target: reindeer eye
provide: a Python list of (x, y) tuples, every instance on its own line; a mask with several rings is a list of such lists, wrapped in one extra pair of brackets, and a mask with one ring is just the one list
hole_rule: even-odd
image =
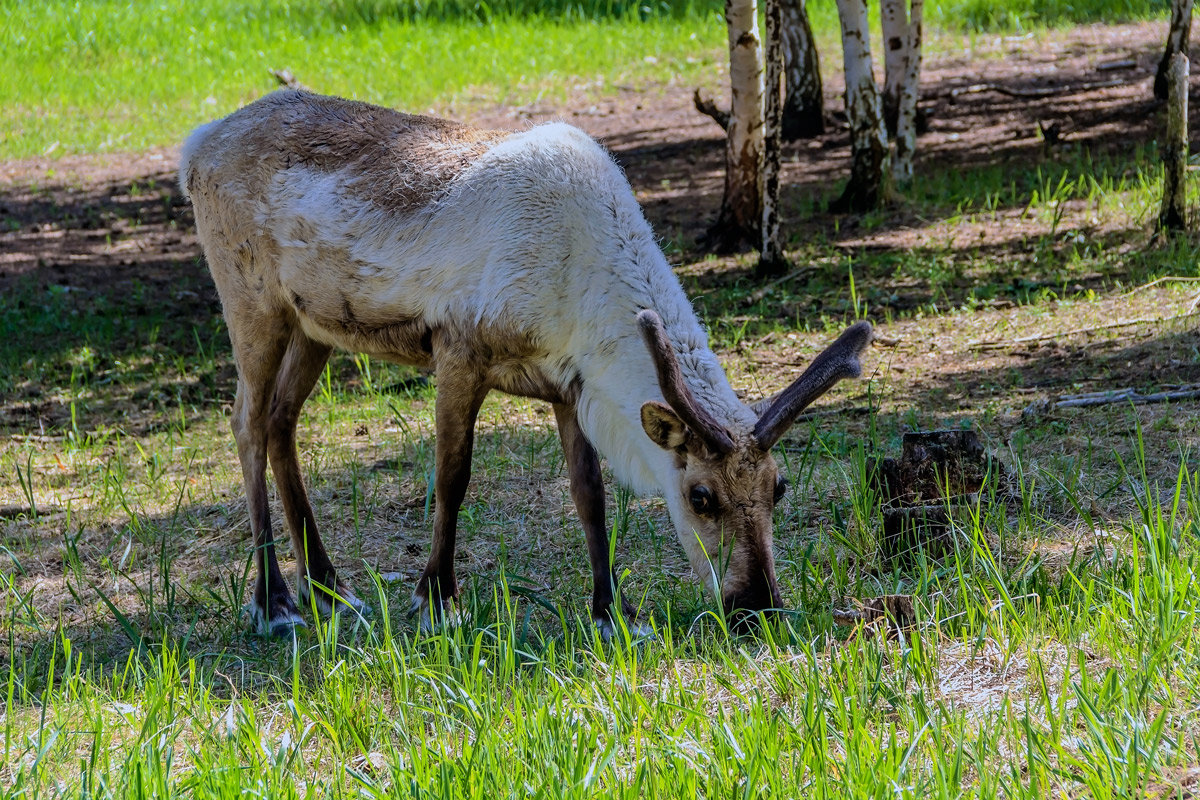
[(711, 489), (703, 485), (697, 485), (690, 490), (689, 497), (690, 502), (695, 513), (702, 515), (709, 515), (715, 513), (717, 506), (716, 499)]
[(788, 483), (786, 479), (779, 475), (776, 482), (774, 492), (774, 502), (778, 503), (784, 496), (788, 488)]

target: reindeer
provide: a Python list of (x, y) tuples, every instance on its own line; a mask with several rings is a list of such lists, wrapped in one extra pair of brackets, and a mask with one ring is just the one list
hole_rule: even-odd
[(435, 511), (431, 554), (412, 598), (424, 629), (452, 616), (459, 589), (454, 568), (457, 516), (469, 482), (474, 426), (484, 396), (492, 389), (552, 403), (565, 457), (571, 492), (586, 538), (593, 575), (592, 617), (603, 635), (611, 635), (618, 613), (636, 625), (635, 610), (619, 596), (608, 544), (600, 455), (605, 456), (616, 479), (641, 494), (662, 494), (688, 560), (707, 588), (733, 614), (780, 607), (773, 552), (772, 511), (787, 487), (769, 452), (802, 409), (841, 379), (860, 374), (859, 357), (873, 336), (867, 322), (851, 327), (786, 390), (752, 408), (735, 395), (621, 170), (608, 153), (580, 130), (555, 122), (519, 132), (489, 131), (297, 90), (280, 90), (192, 133), (181, 152), (180, 183), (194, 205), (198, 236), (221, 299), (239, 375), (231, 422), (246, 485), (257, 573), (250, 615), (262, 634), (281, 635), (304, 623), (276, 560), (264, 473), (270, 461), (297, 558), (299, 597), (325, 614), (364, 605), (338, 576), (323, 545), (300, 473), (295, 438), (298, 415), (334, 347), (434, 371), (437, 385)]

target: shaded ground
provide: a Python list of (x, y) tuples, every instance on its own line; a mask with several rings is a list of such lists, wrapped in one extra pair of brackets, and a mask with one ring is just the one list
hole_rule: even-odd
[[(796, 322), (845, 313), (845, 301), (827, 294), (844, 277), (821, 269), (829, 250), (862, 259), (859, 288), (874, 317), (910, 314), (931, 302), (957, 306), (984, 286), (991, 287), (980, 308), (1002, 312), (1047, 288), (1075, 293), (1136, 281), (1128, 259), (1116, 259), (1113, 271), (1072, 272), (1062, 266), (1079, 240), (1117, 254), (1145, 249), (1147, 221), (1066, 198), (1050, 220), (1012, 201), (1028, 194), (1005, 186), (1029, 181), (1030, 168), (1044, 166), (1048, 189), (1066, 171), (1061, 162), (1088, 159), (1103, 178), (1124, 180), (1150, 161), (1164, 111), (1152, 100), (1150, 85), (1160, 46), (1160, 25), (1087, 26), (1037, 37), (980, 37), (970, 46), (937, 45), (926, 61), (921, 106), (929, 113), (930, 131), (920, 138), (913, 197), (933, 197), (875, 215), (837, 218), (820, 212), (848, 169), (848, 134), (838, 118), (839, 75), (826, 75), (832, 132), (818, 139), (789, 144), (785, 152), (785, 226), (797, 264), (817, 259), (814, 271), (774, 291), (750, 311)], [(175, 150), (142, 154), (35, 160), (0, 164), (0, 290), (33, 303), (44, 292), (58, 292), (55, 308), (88, 307), (90, 298), (107, 297), (114, 314), (127, 319), (158, 315), (186, 341), (192, 328), (212, 329), (219, 305), (198, 253), (189, 212), (175, 185)], [(668, 85), (642, 93), (624, 89), (613, 97), (514, 109), (465, 109), (465, 117), (480, 125), (517, 128), (532, 122), (564, 117), (604, 140), (624, 166), (654, 227), (665, 239), (704, 315), (737, 318), (722, 290), (746, 283), (745, 259), (705, 260), (693, 245), (718, 210), (723, 177), (722, 131), (691, 107), (691, 87)], [(24, 382), (0, 409), (0, 424), (14, 431), (60, 425), (68, 411), (45, 398), (41, 387)], [(1026, 384), (1049, 388), (1080, 383), (1071, 359), (1043, 359), (1027, 354), (986, 360), (994, 371), (1045, 363)], [(947, 351), (937, 369), (952, 383), (974, 373), (965, 390), (993, 383), (979, 359), (967, 368), (960, 353)], [(1026, 100), (991, 91), (954, 94), (984, 82), (1013, 92), (1082, 86), (1106, 80), (1120, 85)], [(1086, 367), (1084, 379), (1129, 384), (1145, 374), (1140, 361), (1130, 369)], [(1177, 384), (1200, 379), (1191, 363), (1172, 348), (1162, 357)], [(906, 265), (921, 254), (949, 274), (931, 277), (911, 274)], [(1051, 146), (1038, 133), (1039, 125), (1060, 129), (1060, 142)], [(232, 373), (209, 376), (227, 390)], [(904, 391), (923, 391), (923, 385), (912, 380)], [(29, 348), (56, 345), (39, 337)], [(986, 209), (986, 213), (964, 214), (962, 208)]]
[[(971, 49), (935, 51), (927, 60), (922, 105), (930, 114), (930, 132), (920, 139), (912, 201), (867, 217), (833, 217), (821, 211), (848, 170), (848, 136), (834, 113), (830, 134), (785, 149), (785, 223), (796, 272), (763, 291), (750, 280), (750, 257), (708, 258), (693, 245), (718, 209), (723, 176), (722, 131), (692, 108), (691, 87), (667, 86), (551, 107), (468, 109), (461, 115), (481, 125), (512, 127), (563, 116), (606, 142), (623, 166), (739, 386), (752, 395), (772, 392), (795, 376), (844, 319), (864, 311), (891, 342), (873, 353), (871, 382), (842, 386), (817, 411), (876, 409), (877, 415), (842, 413), (831, 428), (843, 455), (875, 425), (886, 433), (938, 425), (972, 425), (1000, 452), (1032, 452), (1065, 482), (1085, 482), (1102, 500), (1096, 519), (1127, 512), (1135, 498), (1116, 486), (1113, 465), (1093, 465), (1092, 449), (1132, 459), (1131, 442), (1141, 429), (1153, 478), (1169, 481), (1181, 455), (1190, 458), (1200, 440), (1194, 400), (1154, 406), (1058, 410), (1045, 404), (1061, 396), (1111, 388), (1163, 391), (1200, 383), (1200, 343), (1194, 304), (1200, 285), (1176, 279), (1137, 289), (1162, 273), (1195, 279), (1195, 239), (1152, 242), (1145, 208), (1114, 208), (1075, 190), (1050, 203), (1045, 196), (1081, 168), (1132, 193), (1153, 167), (1153, 142), (1163, 121), (1149, 89), (1161, 39), (1159, 26), (1087, 27), (1033, 37), (978, 39)], [(0, 163), (0, 306), (9, 340), (0, 343), (1, 427), (13, 451), (35, 442), (43, 519), (29, 522), (30, 505), (11, 478), (4, 487), (4, 546), (21, 552), (29, 577), (22, 584), (48, 613), (63, 607), (79, 621), (112, 619), (106, 607), (69, 598), (73, 562), (112, 571), (112, 592), (139, 628), (153, 624), (154, 607), (132, 596), (167, 573), (193, 575), (205, 591), (187, 601), (217, 609), (212, 625), (228, 625), (238, 610), (227, 564), (244, 556), (246, 519), (234, 453), (218, 409), (232, 399), (234, 379), (215, 292), (200, 258), (189, 211), (174, 182), (176, 151)], [(587, 585), (582, 541), (542, 535), (575, 527), (546, 408), (491, 400), (482, 418), (470, 507), (478, 541), (462, 549), (460, 570), (489, 585), (504, 562), (530, 569), (532, 592)], [(326, 425), (310, 423), (301, 436), (319, 453), (307, 467), (323, 528), (355, 528), (330, 550), (361, 587), (364, 562), (412, 581), (427, 548), (428, 419), (399, 422), (382, 432), (329, 411)], [(179, 488), (126, 514), (115, 464), (123, 446), (108, 444), (106, 430), (139, 436), (185, 426), (209, 442), (190, 455)], [(840, 500), (796, 492), (777, 540), (783, 559), (796, 562), (811, 530), (842, 527)], [(655, 533), (663, 509), (650, 503), (644, 513), (653, 549), (623, 559), (641, 579), (668, 583), (689, 574), (678, 548)], [(1029, 101), (990, 91), (953, 93), (981, 82), (1021, 91), (1110, 80), (1121, 84)], [(91, 519), (71, 544), (65, 508), (117, 508), (102, 524)], [(1070, 540), (1079, 521), (1060, 494), (1044, 512), (1063, 526), (1046, 534)], [(185, 526), (165, 564), (153, 564), (158, 532)], [(386, 495), (359, 521), (359, 481)], [(811, 445), (803, 429), (781, 449), (802, 464)], [(138, 452), (130, 469), (153, 485), (154, 458)], [(1051, 145), (1038, 136), (1038, 125), (1059, 127), (1062, 143)], [(837, 79), (827, 75), (828, 108), (839, 108)], [(346, 380), (363, 380), (347, 359), (334, 363)], [(1128, 60), (1134, 66), (1101, 72), (1100, 64)], [(126, 567), (130, 549), (143, 560)]]

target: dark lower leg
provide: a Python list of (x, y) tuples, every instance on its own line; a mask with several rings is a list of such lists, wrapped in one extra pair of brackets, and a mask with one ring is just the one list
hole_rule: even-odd
[(310, 588), (315, 589), (316, 598), (323, 611), (331, 610), (340, 599), (347, 600), (353, 597), (338, 580), (335, 569), (324, 547), (301, 475), (295, 439), (296, 426), (302, 406), (317, 381), (331, 350), (328, 346), (314, 342), (297, 329), (293, 334), (284, 358), (270, 410), (269, 457), (290, 531), (297, 561), (298, 590), (303, 601), (308, 599)]
[(252, 530), (256, 573), (253, 606), (251, 611), (261, 632), (279, 635), (300, 621), (299, 614), (277, 561), (265, 480), (265, 460), (260, 436), (255, 436), (251, 430), (238, 437)]
[[(598, 455), (579, 427), (574, 407), (555, 403), (554, 408), (567, 466), (571, 492), (585, 534), (593, 576), (592, 614), (594, 619), (615, 622), (614, 601), (619, 595), (616, 577), (612, 564), (609, 539), (605, 518), (605, 497)], [(631, 620), (635, 615), (635, 609), (622, 599), (622, 612)]]
[(431, 617), (438, 610), (445, 609), (458, 594), (454, 565), (458, 513), (466, 493), (470, 477), (474, 427), (479, 409), (487, 390), (479, 376), (473, 371), (444, 369), (439, 364), (436, 415), (437, 440), (436, 445), (435, 491), (436, 507), (431, 555), (416, 589), (415, 598), (419, 604), (429, 601)]
[[(295, 625), (299, 619), (298, 611), (278, 564), (268, 510), (264, 501), (260, 510), (252, 509), (252, 514), (258, 521), (253, 520), (256, 574), (254, 601), (257, 611), (264, 619), (259, 620), (259, 625), (274, 635), (285, 632), (281, 629)], [(264, 482), (263, 493), (264, 500), (266, 495)]]

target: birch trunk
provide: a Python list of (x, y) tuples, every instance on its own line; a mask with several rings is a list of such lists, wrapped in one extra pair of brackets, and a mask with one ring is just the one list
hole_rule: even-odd
[(1187, 118), (1189, 60), (1183, 53), (1176, 53), (1172, 58), (1167, 78), (1168, 90), (1168, 121), (1164, 162), (1165, 167), (1163, 197), (1158, 223), (1160, 229), (1181, 231), (1187, 229), (1186, 198), (1186, 176), (1188, 153)]
[(1171, 0), (1171, 15), (1167, 40), (1165, 50), (1157, 69), (1154, 84), (1154, 97), (1159, 100), (1168, 100), (1168, 74), (1173, 56), (1177, 53), (1188, 54), (1193, 0)]
[(780, 165), (783, 61), (782, 46), (782, 0), (765, 0), (766, 38), (764, 105), (764, 137), (762, 179), (763, 192), (760, 258), (756, 267), (756, 276), (763, 277), (781, 274), (787, 267), (780, 240), (779, 208), (780, 198)]
[(846, 84), (846, 106), (851, 138), (851, 174), (842, 196), (831, 204), (831, 212), (871, 210), (890, 197), (890, 164), (886, 131), (883, 123), (880, 97), (872, 71), (866, 0), (837, 0), (842, 33)]
[(916, 113), (919, 91), (922, 54), (922, 37), (923, 0), (912, 0), (905, 40), (905, 71), (900, 91), (895, 128), (895, 147), (893, 161), (893, 174), (897, 183), (904, 184), (912, 180), (913, 170), (912, 164), (916, 145)]
[(907, 0), (882, 0), (880, 13), (883, 40), (885, 76), (882, 98), (882, 108), (888, 134), (892, 136), (896, 135), (901, 95), (907, 74), (909, 27), (908, 23)]
[(757, 23), (757, 5), (755, 0), (726, 0), (726, 16), (730, 54), (731, 105), (730, 120), (727, 131), (725, 184), (721, 210), (717, 220), (707, 233), (707, 241), (719, 251), (726, 252), (735, 249), (745, 242), (758, 246), (761, 242), (762, 198), (761, 169), (763, 138), (763, 71), (762, 52)]
[(782, 0), (782, 33), (786, 94), (783, 108), (782, 137), (789, 141), (817, 136), (824, 133), (823, 94), (818, 53), (806, 9), (805, 0)]

